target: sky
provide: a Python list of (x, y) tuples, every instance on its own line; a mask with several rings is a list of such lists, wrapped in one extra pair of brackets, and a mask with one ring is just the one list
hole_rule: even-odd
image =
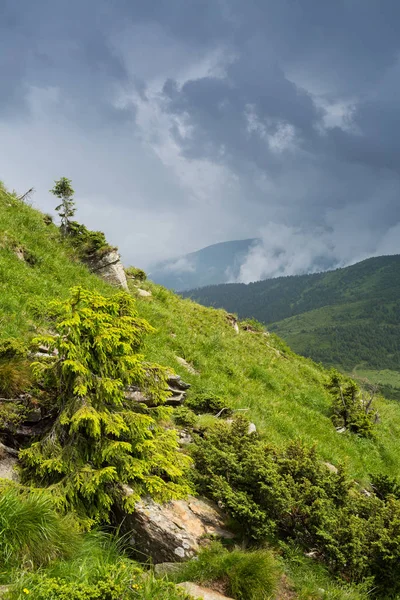
[(296, 274), (349, 264), (373, 255), (400, 253), (400, 35), (400, 2), (394, 0), (100, 0), (0, 0), (0, 180), (20, 193), (34, 186), (33, 206), (54, 213), (55, 199), (48, 191), (61, 175), (72, 179), (78, 209), (77, 218), (93, 229), (103, 230), (110, 242), (119, 246), (124, 263), (148, 268), (151, 263), (179, 256), (216, 242), (253, 237), (261, 239), (245, 259), (238, 279), (248, 281), (281, 274)]

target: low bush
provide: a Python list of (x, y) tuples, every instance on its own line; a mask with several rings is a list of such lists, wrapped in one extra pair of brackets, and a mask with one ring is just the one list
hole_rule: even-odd
[(213, 542), (210, 547), (202, 550), (196, 558), (184, 564), (174, 577), (175, 581), (192, 581), (213, 587), (238, 600), (267, 600), (276, 591), (279, 575), (279, 569), (273, 554), (268, 550), (260, 549), (247, 552), (237, 548), (230, 551), (217, 542)]
[(132, 279), (136, 281), (137, 282), (144, 282), (147, 278), (146, 272), (142, 270), (142, 269), (131, 266), (125, 269), (125, 270), (127, 277)]
[(184, 406), (176, 408), (173, 412), (173, 417), (174, 421), (178, 426), (187, 427), (193, 428), (196, 424), (197, 418), (196, 414), (191, 410)]
[(224, 400), (220, 397), (211, 393), (204, 392), (191, 396), (189, 396), (186, 402), (186, 406), (196, 413), (201, 414), (207, 413), (216, 414), (224, 409), (224, 417), (231, 413), (231, 409)]
[(196, 439), (192, 452), (195, 462), (194, 475), (199, 492), (211, 496), (241, 525), (243, 534), (256, 541), (270, 539), (292, 541), (308, 549), (312, 548), (316, 556), (333, 571), (347, 580), (357, 582), (369, 577), (374, 578), (376, 589), (388, 591), (399, 591), (398, 564), (400, 557), (400, 502), (393, 493), (383, 499), (374, 494), (364, 495), (339, 464), (337, 473), (328, 470), (314, 448), (308, 448), (299, 442), (293, 442), (285, 450), (278, 450), (255, 436), (247, 434), (248, 422), (242, 417), (237, 417), (231, 426), (220, 422)]
[(362, 437), (371, 437), (373, 434), (373, 428), (378, 419), (378, 415), (373, 406), (373, 395), (366, 397), (357, 384), (352, 380), (344, 376), (334, 369), (332, 369), (327, 387), (330, 392), (332, 399), (332, 421), (336, 427), (342, 427)]

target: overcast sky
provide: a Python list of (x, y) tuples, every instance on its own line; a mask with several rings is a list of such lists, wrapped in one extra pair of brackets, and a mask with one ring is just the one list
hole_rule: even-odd
[(400, 1), (394, 0), (0, 0), (0, 179), (21, 193), (33, 185), (37, 191), (32, 202), (43, 211), (51, 211), (56, 201), (47, 191), (61, 175), (73, 179), (80, 220), (91, 228), (104, 230), (110, 242), (119, 245), (125, 263), (146, 267), (153, 261), (176, 256), (219, 241), (260, 236), (263, 240), (244, 263), (241, 278), (246, 281), (280, 273), (299, 273), (326, 266), (347, 264), (372, 255), (400, 253)]

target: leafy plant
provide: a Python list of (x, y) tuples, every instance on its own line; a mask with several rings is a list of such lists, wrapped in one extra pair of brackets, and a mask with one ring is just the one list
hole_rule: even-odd
[[(43, 344), (56, 354), (55, 358), (33, 364), (34, 373), (41, 386), (53, 394), (57, 415), (53, 426), (43, 439), (21, 452), (24, 480), (32, 484), (50, 486), (63, 509), (76, 509), (88, 527), (101, 520), (107, 520), (110, 509), (117, 500), (131, 511), (142, 494), (149, 494), (162, 501), (189, 491), (184, 476), (190, 459), (178, 451), (176, 430), (163, 428), (160, 421), (169, 417), (170, 409), (161, 406), (167, 397), (166, 370), (156, 365), (145, 362), (139, 351), (144, 335), (153, 329), (148, 323), (137, 316), (133, 298), (124, 292), (108, 298), (78, 287), (72, 290), (70, 298), (65, 303), (58, 303), (59, 317), (55, 334), (34, 339), (34, 344)], [(151, 410), (145, 409), (125, 394), (125, 386), (139, 385), (158, 407)], [(130, 497), (123, 494), (122, 484), (129, 484), (132, 490)]]
[(73, 199), (74, 191), (71, 185), (71, 180), (65, 177), (61, 177), (58, 181), (55, 181), (55, 186), (49, 191), (61, 201), (59, 205), (55, 209), (58, 213), (61, 219), (61, 223), (60, 228), (62, 235), (66, 236), (69, 232), (70, 222), (76, 211), (75, 204)]

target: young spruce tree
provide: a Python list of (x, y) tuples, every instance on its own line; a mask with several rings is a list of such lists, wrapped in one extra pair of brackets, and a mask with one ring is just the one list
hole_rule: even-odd
[(61, 202), (55, 209), (58, 213), (61, 219), (60, 229), (63, 236), (67, 235), (69, 231), (70, 222), (76, 211), (74, 199), (73, 201), (74, 190), (71, 185), (71, 180), (62, 176), (58, 181), (55, 181), (55, 186), (49, 191), (58, 198), (59, 198)]
[[(43, 439), (20, 453), (25, 481), (35, 485), (50, 486), (62, 508), (76, 510), (87, 527), (97, 522), (107, 520), (112, 505), (119, 501), (129, 511), (143, 494), (148, 494), (160, 501), (186, 494), (189, 490), (184, 476), (191, 459), (179, 452), (176, 431), (163, 427), (161, 421), (168, 419), (170, 408), (161, 406), (168, 396), (165, 369), (157, 365), (146, 363), (138, 352), (145, 334), (154, 329), (136, 314), (133, 297), (123, 292), (108, 298), (78, 287), (72, 290), (70, 298), (65, 303), (57, 303), (58, 319), (56, 334), (37, 338), (33, 343), (45, 345), (55, 356), (33, 365), (35, 375), (40, 385), (52, 395), (56, 408), (56, 419), (51, 429)], [(139, 385), (157, 407), (149, 409), (126, 397), (124, 390), (128, 385)], [(129, 496), (123, 493), (124, 484), (132, 488)]]

